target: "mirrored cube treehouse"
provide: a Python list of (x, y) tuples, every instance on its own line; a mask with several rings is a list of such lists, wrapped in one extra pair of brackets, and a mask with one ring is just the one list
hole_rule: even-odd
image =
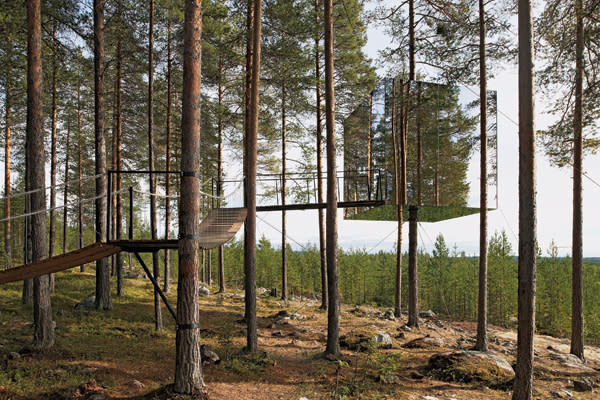
[[(390, 78), (381, 81), (370, 94), (343, 122), (344, 148), (344, 201), (367, 199), (385, 200), (386, 204), (378, 207), (354, 207), (345, 209), (345, 218), (367, 220), (397, 220), (397, 204), (419, 206), (418, 219), (424, 222), (434, 222), (478, 213), (480, 205), (480, 136), (479, 121), (480, 105), (478, 93), (464, 87)], [(495, 91), (489, 91), (487, 105), (488, 155), (488, 174), (486, 178), (488, 193), (488, 208), (497, 208), (497, 97)]]

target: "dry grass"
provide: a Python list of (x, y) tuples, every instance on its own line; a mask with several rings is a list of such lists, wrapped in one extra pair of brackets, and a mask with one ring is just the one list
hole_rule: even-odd
[[(318, 309), (319, 303), (312, 301), (291, 301), (287, 305), (276, 299), (261, 296), (259, 300), (259, 346), (266, 354), (249, 357), (242, 354), (245, 338), (245, 325), (239, 322), (243, 316), (244, 304), (242, 295), (230, 293), (201, 299), (202, 342), (211, 346), (224, 360), (220, 364), (203, 367), (209, 399), (342, 399), (421, 399), (425, 396), (434, 396), (440, 399), (509, 399), (510, 392), (488, 389), (481, 383), (445, 383), (427, 375), (426, 367), (429, 357), (436, 352), (456, 348), (458, 342), (474, 337), (474, 323), (427, 319), (420, 330), (405, 333), (405, 337), (394, 339), (394, 347), (386, 351), (372, 346), (361, 352), (344, 350), (344, 358), (337, 362), (326, 361), (319, 357), (325, 346), (326, 313)], [(20, 359), (10, 359), (9, 352), (22, 351), (31, 341), (31, 307), (20, 305), (20, 284), (4, 285), (0, 290), (0, 399), (84, 399), (87, 393), (80, 387), (93, 381), (109, 399), (177, 399), (168, 386), (173, 382), (175, 331), (171, 316), (163, 308), (164, 332), (154, 332), (151, 284), (140, 280), (127, 281), (125, 298), (113, 298), (113, 311), (107, 312), (73, 310), (76, 303), (94, 291), (93, 275), (67, 271), (58, 275), (52, 301), (57, 325), (55, 350), (45, 354), (24, 354)], [(572, 369), (548, 357), (548, 345), (563, 351), (564, 341), (543, 336), (539, 339), (535, 387), (536, 399), (550, 398), (552, 390), (569, 388), (569, 381), (584, 374), (597, 381), (599, 377), (594, 368), (600, 367), (597, 347), (589, 352), (587, 365), (592, 370)], [(380, 310), (364, 305), (358, 313), (351, 307), (343, 306), (341, 316), (341, 333), (347, 337), (368, 336), (381, 330), (396, 336), (405, 321), (386, 321), (378, 318)], [(514, 332), (494, 327), (490, 332), (493, 352), (510, 349), (516, 341)], [(428, 335), (442, 338), (445, 344), (443, 349), (405, 349), (400, 346), (409, 340)], [(307, 320), (277, 320), (271, 317), (282, 309), (306, 315)], [(596, 393), (575, 394), (576, 398), (593, 399)], [(394, 383), (382, 383), (383, 378), (390, 375), (398, 376)], [(175, 293), (167, 295), (175, 305)], [(504, 357), (514, 363), (513, 353)], [(423, 379), (416, 379), (415, 373), (426, 375)], [(272, 336), (273, 331), (281, 331), (281, 336)]]

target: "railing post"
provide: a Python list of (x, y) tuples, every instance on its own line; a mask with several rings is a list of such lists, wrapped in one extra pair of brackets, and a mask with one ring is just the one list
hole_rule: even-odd
[(129, 227), (128, 231), (129, 240), (133, 240), (133, 188), (131, 185), (129, 188)]
[(112, 171), (108, 170), (107, 173), (107, 219), (106, 238), (106, 242), (109, 243), (111, 235), (111, 223), (112, 189)]

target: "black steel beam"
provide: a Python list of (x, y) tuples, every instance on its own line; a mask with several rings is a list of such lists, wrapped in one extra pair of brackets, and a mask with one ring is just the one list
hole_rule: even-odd
[[(322, 209), (326, 209), (326, 203), (313, 203), (309, 204), (289, 204), (283, 205), (261, 206), (256, 206), (256, 212), (280, 211), (285, 210), (287, 211), (292, 210), (301, 210)], [(381, 206), (387, 204), (385, 200), (367, 200), (365, 201), (358, 201), (338, 202), (337, 208), (371, 207)]]
[(138, 252), (134, 252), (135, 255), (138, 261), (146, 273), (148, 277), (152, 283), (155, 289), (158, 293), (162, 299), (173, 318), (177, 322), (176, 314), (174, 310), (158, 284), (141, 257)]

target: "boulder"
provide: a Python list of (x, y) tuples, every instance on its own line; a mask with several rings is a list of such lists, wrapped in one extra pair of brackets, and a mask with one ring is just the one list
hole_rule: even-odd
[(203, 343), (200, 347), (201, 359), (203, 364), (217, 364), (221, 361), (219, 356), (208, 346), (204, 344)]
[(290, 319), (293, 320), (299, 320), (297, 321), (305, 320), (306, 318), (306, 316), (302, 314), (296, 313), (294, 313), (290, 315)]
[(436, 315), (432, 310), (428, 310), (420, 313), (420, 317), (431, 318), (436, 316)]
[(209, 288), (203, 285), (199, 287), (198, 291), (198, 295), (203, 297), (207, 297), (210, 296), (210, 292)]
[(581, 379), (575, 380), (573, 381), (574, 389), (575, 390), (579, 392), (593, 391), (594, 384), (592, 380), (586, 377), (582, 377)]
[(393, 310), (386, 310), (383, 315), (383, 319), (389, 320), (393, 321), (396, 320)]
[(495, 385), (502, 385), (514, 378), (515, 374), (513, 369), (509, 363), (503, 358), (493, 354), (475, 351), (451, 351), (435, 354), (429, 359), (428, 368), (433, 371), (436, 376), (445, 381), (470, 382), (475, 381), (482, 382), (490, 386)]
[(550, 396), (551, 395), (555, 398), (563, 399), (572, 398), (573, 396), (574, 395), (570, 392), (566, 390), (558, 389), (560, 390), (552, 391), (550, 392)]
[(417, 338), (406, 343), (402, 347), (406, 348), (415, 349), (417, 348), (424, 349), (430, 348), (443, 347), (444, 343), (443, 339), (436, 337), (420, 337), (422, 338)]
[(74, 308), (77, 310), (94, 309), (95, 307), (95, 294), (91, 294), (79, 302)]
[(393, 344), (391, 336), (387, 333), (382, 331), (373, 337), (373, 342), (378, 346), (384, 348), (391, 348)]

